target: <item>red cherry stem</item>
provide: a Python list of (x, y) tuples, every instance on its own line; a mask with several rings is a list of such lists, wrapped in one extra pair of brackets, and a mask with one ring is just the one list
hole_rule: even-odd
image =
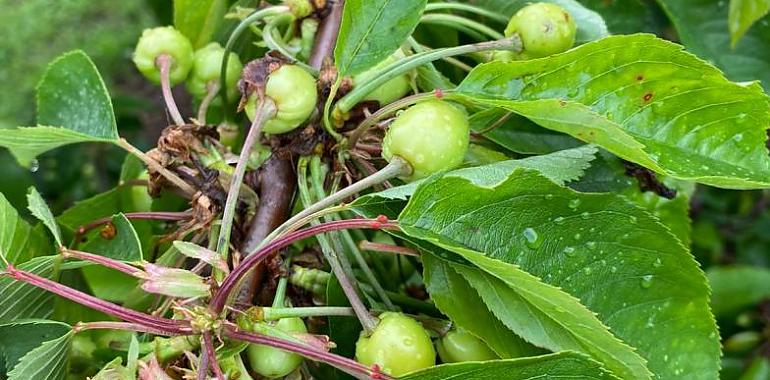
[(155, 63), (159, 69), (160, 73), (161, 86), (163, 97), (170, 115), (175, 124), (179, 126), (185, 125), (185, 122), (176, 104), (171, 91), (170, 78), (170, 70), (172, 57), (167, 54), (161, 54), (156, 58)]
[(198, 380), (207, 380), (208, 365), (210, 365), (217, 380), (226, 380), (217, 359), (211, 332), (203, 332), (202, 341), (202, 345), (204, 350), (201, 354), (201, 358), (200, 365), (198, 369)]

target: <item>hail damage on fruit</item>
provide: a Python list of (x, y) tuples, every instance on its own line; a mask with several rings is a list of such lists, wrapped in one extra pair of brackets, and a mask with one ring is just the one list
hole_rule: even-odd
[[(766, 226), (770, 220), (770, 156), (766, 145), (770, 114), (767, 72), (748, 68), (770, 64), (759, 42), (768, 40), (765, 10), (734, 0), (717, 8), (730, 16), (712, 23), (706, 3), (680, 8), (692, 0), (607, 4), (591, 1), (292, 0), (252, 2), (179, 0), (153, 5), (152, 18), (122, 20), (139, 26), (131, 55), (120, 54), (122, 71), (113, 71), (91, 45), (62, 55), (48, 65), (37, 87), (35, 127), (7, 128), (0, 118), (0, 147), (33, 172), (18, 182), (10, 161), (0, 163), (9, 180), (0, 181), (0, 364), (3, 379), (195, 379), (199, 380), (312, 379), (438, 380), (443, 379), (755, 379), (768, 374), (770, 331)], [(168, 16), (170, 25), (143, 27)], [(33, 182), (25, 197), (13, 189)], [(722, 32), (699, 28), (725, 24)]]

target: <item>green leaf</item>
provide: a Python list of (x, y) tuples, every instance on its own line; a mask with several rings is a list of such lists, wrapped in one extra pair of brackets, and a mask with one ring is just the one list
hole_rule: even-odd
[(228, 8), (227, 0), (174, 0), (174, 26), (190, 40), (196, 50), (202, 47), (212, 40), (213, 35), (219, 28), (224, 21), (224, 17)]
[(65, 379), (67, 375), (69, 363), (69, 350), (74, 332), (70, 331), (55, 339), (47, 341), (30, 351), (20, 359), (17, 365), (8, 374), (8, 380), (27, 380), (31, 379), (40, 380), (56, 380)]
[(600, 364), (580, 354), (572, 352), (562, 352), (542, 356), (517, 359), (488, 361), (484, 362), (470, 362), (440, 365), (433, 367), (401, 377), (400, 380), (442, 380), (451, 379), (474, 380), (504, 379), (509, 380), (525, 380), (538, 379), (557, 380), (562, 379), (566, 380), (579, 379), (585, 380), (618, 379), (600, 366)]
[[(431, 298), (442, 313), (448, 316), (452, 322), (473, 334), (486, 343), (501, 358), (514, 358), (528, 356), (539, 353), (543, 350), (535, 348), (505, 326), (486, 306), (481, 299), (478, 292), (446, 262), (430, 254), (422, 256), (425, 271), (424, 275), (426, 287)], [(467, 311), (473, 309), (473, 314)]]
[(38, 127), (23, 127), (11, 129), (0, 129), (0, 146), (8, 148), (22, 165), (29, 166), (37, 155), (64, 145), (82, 142), (113, 142), (119, 138), (113, 109), (106, 87), (94, 64), (84, 52), (77, 50), (62, 55), (52, 62), (38, 85), (37, 94)]
[(137, 234), (130, 221), (121, 213), (113, 216), (111, 222), (115, 229), (114, 237), (108, 239), (100, 235), (94, 237), (94, 239), (90, 240), (83, 246), (83, 250), (94, 253), (117, 260), (129, 262), (138, 262), (142, 260), (142, 253), (141, 242)]
[(557, 186), (534, 171), (519, 169), (506, 181), (492, 188), (476, 186), (467, 180), (455, 177), (437, 178), (420, 186), (399, 218), (401, 228), (409, 235), (452, 246), (481, 252), (490, 258), (513, 264), (576, 297), (621, 339), (635, 348), (648, 362), (648, 368), (660, 379), (676, 378), (683, 374), (700, 379), (717, 378), (720, 349), (715, 322), (709, 309), (709, 291), (705, 277), (688, 251), (655, 217), (616, 194), (588, 194)]
[(734, 47), (738, 41), (754, 23), (766, 15), (770, 12), (770, 0), (730, 0), (728, 18), (728, 24), (731, 37), (731, 45)]
[(342, 20), (334, 54), (339, 75), (344, 76), (354, 75), (372, 67), (392, 54), (407, 38), (414, 30), (417, 25), (428, 0), (349, 0), (345, 2)]
[[(6, 367), (9, 369), (16, 367), (25, 356), (46, 342), (52, 341), (67, 335), (71, 330), (70, 326), (61, 322), (39, 319), (25, 319), (0, 324), (0, 359), (4, 359)], [(38, 377), (29, 377), (25, 379), (38, 379)]]
[(767, 49), (767, 42), (770, 38), (770, 22), (766, 19), (754, 24), (733, 48), (728, 26), (728, 1), (700, 0), (657, 0), (675, 27), (682, 42), (689, 50), (712, 63), (724, 71), (727, 77), (735, 81), (747, 81), (760, 80), (766, 90), (770, 90), (770, 49)]
[(458, 87), (459, 93), (481, 105), (504, 108), (524, 116), (544, 127), (568, 134), (581, 140), (599, 145), (622, 158), (676, 178), (727, 188), (741, 189), (770, 187), (770, 158), (765, 146), (767, 126), (770, 122), (770, 102), (758, 85), (744, 86), (730, 82), (714, 67), (681, 50), (680, 46), (649, 35), (643, 35), (614, 36), (584, 45), (565, 53), (537, 60), (510, 62), (493, 62), (476, 67)]
[[(577, 1), (573, 0), (544, 0), (543, 2), (556, 4), (562, 7), (570, 13), (577, 25), (576, 43), (582, 43), (592, 41), (602, 38), (609, 35), (605, 22), (601, 15), (593, 11), (588, 9)], [(508, 16), (512, 16), (516, 11), (532, 2), (529, 0), (480, 0), (475, 3), (477, 5)]]
[(81, 226), (98, 219), (118, 213), (124, 209), (122, 202), (124, 195), (129, 189), (128, 187), (116, 187), (105, 192), (96, 195), (90, 198), (76, 202), (73, 206), (65, 211), (57, 217), (57, 221), (63, 226), (73, 232)]
[[(16, 210), (7, 200), (4, 195), (0, 193), (0, 254), (4, 255), (5, 259), (12, 264), (20, 264), (38, 256), (48, 253), (50, 249), (47, 237), (40, 233), (39, 229), (33, 229), (26, 221), (21, 218)], [(0, 260), (0, 269), (5, 268), (5, 263)]]
[(614, 34), (630, 34), (640, 32), (654, 32), (654, 28), (656, 23), (654, 8), (642, 0), (606, 1), (608, 0), (579, 0), (583, 5), (601, 14), (606, 23), (610, 32)]
[(76, 50), (64, 54), (52, 61), (37, 88), (37, 120), (40, 125), (60, 126), (64, 128), (96, 139), (115, 140), (119, 138), (111, 100), (105, 85), (96, 67), (89, 57), (82, 51)]
[(132, 372), (128, 369), (122, 365), (122, 357), (116, 357), (111, 361), (104, 366), (98, 373), (91, 378), (91, 380), (136, 380), (135, 372)]
[(717, 317), (730, 317), (756, 304), (762, 300), (770, 297), (770, 270), (763, 268), (737, 266), (739, 267), (714, 267), (708, 270), (707, 274), (712, 288), (712, 309)]
[(435, 244), (458, 254), (478, 268), (455, 264), (451, 265), (477, 292), (490, 311), (501, 320), (503, 324), (532, 344), (555, 351), (571, 350), (583, 353), (600, 362), (614, 373), (625, 379), (651, 379), (651, 374), (645, 365), (645, 360), (631, 348), (616, 337), (577, 299), (557, 288), (542, 282), (537, 278), (520, 269), (516, 265), (508, 264), (467, 249), (443, 243), (438, 239), (432, 239), (408, 226), (403, 228), (408, 235), (424, 238)]
[(22, 127), (6, 129), (0, 129), (0, 147), (8, 148), (20, 164), (24, 166), (31, 166), (34, 160), (38, 155), (62, 146), (70, 144), (86, 142), (111, 142), (112, 140), (89, 136), (79, 132), (63, 128), (46, 126), (39, 126), (35, 127)]
[[(0, 321), (8, 321), (31, 318), (48, 318), (54, 310), (54, 298), (53, 294), (32, 285), (18, 281), (3, 275), (0, 279)], [(51, 280), (56, 275), (55, 266), (56, 256), (42, 256), (28, 261), (17, 266), (17, 268)]]
[(58, 245), (63, 246), (62, 242), (61, 231), (49, 207), (38, 191), (34, 187), (30, 187), (27, 194), (28, 208), (32, 214), (46, 226), (54, 237)]
[[(480, 186), (489, 187), (506, 180), (516, 168), (526, 168), (536, 170), (556, 183), (562, 184), (580, 178), (593, 160), (597, 151), (595, 147), (586, 145), (581, 147), (557, 152), (548, 155), (534, 156), (522, 159), (503, 161), (483, 166), (459, 169), (444, 174), (452, 177), (465, 178)], [(424, 180), (420, 180), (404, 185), (379, 192), (362, 196), (356, 199), (352, 204), (353, 209), (360, 213), (372, 216), (380, 214), (395, 218), (404, 206), (404, 201), (410, 197)]]

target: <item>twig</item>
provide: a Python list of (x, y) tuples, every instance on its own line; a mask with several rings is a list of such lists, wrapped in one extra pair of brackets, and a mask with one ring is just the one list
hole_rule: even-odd
[(182, 190), (190, 198), (196, 191), (193, 187), (174, 173), (168, 170), (156, 161), (148, 156), (143, 152), (129, 143), (128, 141), (123, 138), (117, 140), (116, 144), (125, 150), (134, 155), (142, 161), (151, 169), (158, 172), (160, 174)]
[(330, 13), (322, 21), (317, 34), (313, 52), (309, 61), (310, 66), (320, 69), (325, 59), (331, 56), (338, 36), (344, 4), (344, 0), (333, 1)]
[[(216, 357), (216, 352), (214, 346), (211, 332), (207, 331), (202, 334), (202, 344), (204, 348), (204, 352), (201, 353), (201, 363), (198, 369), (198, 378), (204, 380), (207, 378), (208, 364), (210, 364), (217, 380), (226, 380)], [(209, 358), (207, 360), (203, 358)]]

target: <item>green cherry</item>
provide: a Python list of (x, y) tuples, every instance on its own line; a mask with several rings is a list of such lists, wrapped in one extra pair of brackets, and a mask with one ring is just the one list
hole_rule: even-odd
[[(411, 81), (408, 74), (404, 74), (389, 80), (369, 94), (362, 100), (367, 101), (377, 101), (381, 107), (401, 98), (411, 90)], [(360, 83), (365, 83), (378, 75), (380, 70), (405, 56), (401, 50), (397, 50), (394, 54), (384, 60), (372, 68), (362, 73), (356, 75), (352, 78), (354, 86)]]
[(182, 33), (170, 26), (165, 27), (158, 27), (144, 30), (136, 46), (134, 53), (133, 60), (138, 70), (147, 78), (155, 83), (160, 83), (160, 71), (156, 64), (156, 60), (161, 54), (166, 54), (171, 57), (169, 77), (171, 85), (178, 84), (185, 80), (192, 67), (193, 61), (193, 49), (191, 43)]
[[(187, 90), (194, 96), (199, 99), (204, 97), (208, 92), (208, 84), (213, 83), (218, 84), (221, 72), (221, 66), (225, 50), (220, 44), (213, 42), (198, 50), (194, 53), (192, 70), (187, 81)], [(230, 52), (227, 68), (227, 90), (230, 98), (235, 98), (237, 91), (237, 84), (243, 67), (241, 62), (236, 54)]]
[(398, 376), (435, 365), (435, 352), (429, 336), (425, 329), (415, 320), (400, 313), (392, 312), (387, 312), (380, 315), (380, 322), (370, 336), (361, 335), (356, 343), (356, 361), (368, 366), (378, 365), (384, 373), (394, 376)]
[(440, 171), (451, 169), (461, 164), (469, 144), (469, 125), (467, 117), (464, 112), (444, 101), (438, 100), (432, 100), (415, 105), (398, 115), (387, 131), (382, 144), (382, 156), (389, 161), (395, 156), (401, 157), (411, 165), (413, 170), (412, 176), (406, 180), (419, 179)]
[[(277, 110), (275, 117), (264, 124), (263, 131), (270, 134), (277, 134), (289, 132), (303, 123), (312, 113), (316, 106), (317, 100), (317, 92), (315, 78), (299, 66), (289, 64), (285, 64), (268, 76), (265, 88), (265, 95), (271, 98), (275, 103)], [(245, 108), (248, 118), (253, 121), (255, 115), (255, 106), (257, 95), (253, 93), (249, 98)]]
[[(286, 376), (297, 368), (302, 363), (303, 359), (300, 355), (264, 345), (254, 344), (250, 344), (247, 349), (247, 356), (252, 370), (265, 377), (270, 378), (276, 378)], [(306, 333), (307, 331), (305, 324), (301, 318), (283, 318), (276, 322), (275, 327), (282, 331), (289, 333)]]
[(535, 3), (526, 6), (518, 11), (509, 21), (504, 33), (507, 38), (516, 33), (520, 36), (524, 51), (516, 58), (539, 58), (566, 51), (574, 45), (576, 33), (576, 25), (573, 18), (568, 11), (557, 5), (549, 3)]
[(451, 363), (471, 361), (484, 361), (497, 359), (498, 357), (484, 342), (467, 331), (460, 329), (452, 329), (443, 337), (436, 341), (436, 346), (439, 356), (444, 363)]

